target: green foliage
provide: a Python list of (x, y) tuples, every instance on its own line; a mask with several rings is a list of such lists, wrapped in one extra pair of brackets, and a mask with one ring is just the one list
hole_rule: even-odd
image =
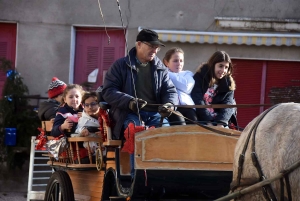
[(30, 138), (38, 133), (37, 129), (40, 123), (36, 113), (30, 105), (29, 105), (27, 97), (29, 93), (28, 87), (23, 83), (23, 79), (17, 71), (12, 68), (12, 62), (8, 60), (4, 59), (0, 59), (0, 71), (7, 72), (7, 78), (2, 92), (2, 96), (0, 100), (0, 161), (5, 161), (3, 154), (1, 154), (6, 152), (8, 159), (11, 158), (13, 149), (10, 147), (6, 147), (4, 142), (5, 132), (5, 127), (13, 127), (17, 128), (17, 132), (16, 147), (30, 147)]

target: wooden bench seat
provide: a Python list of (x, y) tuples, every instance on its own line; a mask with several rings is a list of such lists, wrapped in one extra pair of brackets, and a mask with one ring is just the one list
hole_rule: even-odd
[[(52, 154), (48, 153), (49, 154), (43, 154), (49, 156), (50, 160), (48, 162), (49, 165), (55, 165), (64, 167), (81, 168), (87, 168), (96, 167), (96, 157), (94, 153), (92, 153), (92, 151), (89, 145), (89, 143), (87, 147), (87, 158), (85, 158), (85, 163), (82, 163), (83, 158), (80, 158), (80, 150), (82, 149), (86, 149), (79, 145), (85, 142), (85, 143), (96, 142), (100, 148), (101, 149), (102, 143), (102, 139), (99, 137), (70, 137), (66, 140), (68, 140), (69, 145), (68, 149), (59, 156), (57, 160), (54, 158)], [(102, 149), (101, 151), (100, 149), (101, 156), (101, 160), (103, 160), (102, 157)]]
[[(113, 140), (112, 137), (112, 131), (111, 127), (108, 126), (108, 124), (105, 119), (108, 119), (108, 111), (106, 110), (101, 110), (107, 115), (103, 120), (103, 128), (105, 139), (105, 141), (102, 141), (101, 138), (93, 137), (80, 137), (79, 134), (72, 134), (68, 139), (69, 147), (66, 154), (59, 156), (57, 161), (50, 153), (48, 154), (43, 154), (51, 159), (48, 162), (48, 164), (66, 167), (66, 164), (68, 167), (77, 168), (75, 167), (82, 168), (86, 168), (84, 167), (90, 168), (91, 166), (96, 167), (95, 161), (95, 157), (92, 152), (90, 148), (90, 146), (87, 146), (89, 162), (89, 164), (83, 164), (81, 163), (81, 159), (79, 158), (80, 146), (82, 147), (82, 143), (86, 142), (88, 143), (97, 141), (97, 142), (101, 148), (101, 146), (108, 147), (118, 147), (120, 148), (122, 144), (122, 140)], [(53, 126), (53, 122), (51, 121), (42, 121), (41, 123), (43, 130), (47, 133), (51, 132)], [(55, 138), (51, 136), (47, 136), (47, 140), (50, 140)]]

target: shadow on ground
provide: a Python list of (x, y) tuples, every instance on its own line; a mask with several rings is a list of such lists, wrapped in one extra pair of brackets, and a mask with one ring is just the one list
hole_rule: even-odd
[(25, 201), (27, 197), (28, 176), (29, 174), (29, 159), (28, 157), (24, 158), (26, 159), (22, 158), (24, 164), (15, 166), (10, 166), (5, 162), (0, 164), (0, 201)]

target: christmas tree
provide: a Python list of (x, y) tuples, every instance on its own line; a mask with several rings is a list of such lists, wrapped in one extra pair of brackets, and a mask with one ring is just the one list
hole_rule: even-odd
[(0, 162), (7, 161), (10, 165), (14, 154), (12, 146), (6, 146), (5, 141), (5, 128), (16, 128), (17, 132), (16, 137), (16, 147), (26, 147), (29, 151), (31, 140), (31, 136), (37, 135), (38, 131), (36, 130), (40, 123), (36, 113), (29, 104), (27, 97), (29, 93), (28, 87), (23, 83), (23, 79), (20, 74), (17, 70), (13, 69), (12, 62), (8, 60), (2, 58), (0, 61), (0, 71), (6, 73), (6, 79), (4, 87), (2, 92), (2, 96), (0, 100)]

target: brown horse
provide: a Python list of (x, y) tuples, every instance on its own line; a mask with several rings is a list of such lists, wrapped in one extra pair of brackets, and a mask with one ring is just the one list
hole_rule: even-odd
[[(294, 103), (284, 103), (278, 105), (263, 113), (250, 122), (242, 133), (237, 143), (235, 150), (233, 169), (233, 182), (230, 184), (234, 191), (242, 189), (265, 179), (271, 178), (289, 167), (294, 163), (300, 160), (300, 104)], [(283, 187), (281, 189), (280, 180), (276, 180), (264, 188), (260, 188), (253, 192), (243, 195), (235, 200), (245, 201), (282, 200), (288, 200), (292, 198), (293, 201), (300, 201), (300, 168), (298, 168), (287, 175), (287, 180), (283, 180)], [(258, 167), (256, 168), (253, 164), (251, 157), (256, 155)], [(244, 157), (240, 155), (245, 151)], [(266, 192), (264, 196), (264, 191)]]

